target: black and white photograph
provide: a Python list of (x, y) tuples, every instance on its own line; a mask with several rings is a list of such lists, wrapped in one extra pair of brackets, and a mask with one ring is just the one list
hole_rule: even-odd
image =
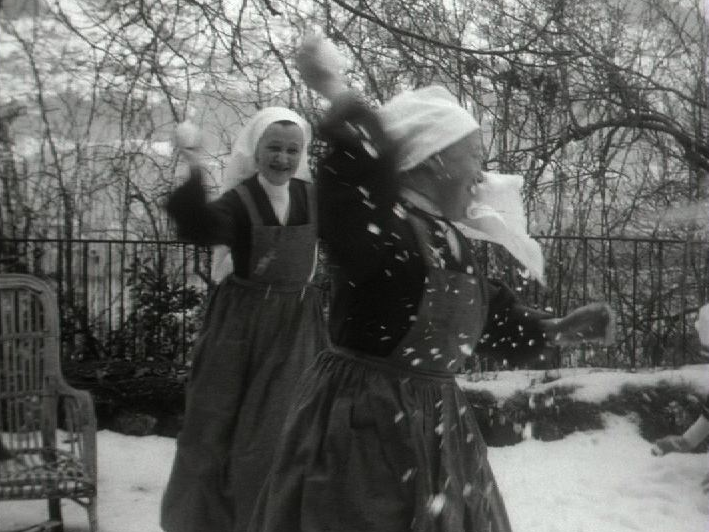
[(709, 0), (0, 0), (0, 532), (708, 532), (709, 522)]

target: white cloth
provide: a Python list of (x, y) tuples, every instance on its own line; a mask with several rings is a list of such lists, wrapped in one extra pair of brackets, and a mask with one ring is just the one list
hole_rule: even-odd
[(469, 112), (461, 107), (453, 95), (442, 86), (428, 86), (420, 89), (402, 92), (379, 108), (378, 113), (386, 134), (397, 146), (397, 171), (403, 171), (412, 169), (428, 158), (473, 132), (481, 127)]
[(467, 211), (467, 217), (455, 223), (457, 227), (470, 238), (493, 242), (503, 246), (528, 270), (531, 277), (544, 284), (544, 258), (540, 244), (527, 234), (527, 222), (522, 201), (521, 191), (523, 182), (523, 176), (483, 172), (484, 180), (477, 187), (475, 197)]
[[(232, 147), (232, 152), (230, 160), (225, 170), (220, 188), (221, 195), (257, 173), (257, 166), (255, 158), (258, 142), (266, 129), (270, 124), (283, 120), (289, 120), (299, 125), (304, 134), (304, 144), (300, 162), (293, 177), (312, 182), (312, 177), (309, 169), (307, 152), (312, 138), (311, 128), (307, 121), (290, 109), (275, 106), (265, 108), (254, 114), (240, 130)], [(228, 246), (214, 246), (213, 251), (213, 256), (211, 276), (214, 281), (219, 282), (234, 270)]]
[(281, 225), (285, 225), (287, 220), (290, 204), (289, 182), (282, 185), (275, 185), (271, 183), (260, 174), (257, 177), (259, 183), (263, 188), (278, 219)]

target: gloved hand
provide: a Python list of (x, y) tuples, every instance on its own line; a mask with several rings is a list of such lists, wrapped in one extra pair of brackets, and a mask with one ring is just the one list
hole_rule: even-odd
[(661, 456), (673, 452), (679, 452), (684, 453), (689, 452), (693, 449), (691, 446), (683, 436), (671, 435), (660, 439), (655, 442), (651, 450), (652, 454), (656, 456)]
[(574, 345), (587, 342), (610, 346), (614, 341), (614, 314), (610, 306), (605, 303), (592, 303), (583, 306), (571, 312), (562, 318), (542, 320), (546, 335), (552, 344), (561, 346)]

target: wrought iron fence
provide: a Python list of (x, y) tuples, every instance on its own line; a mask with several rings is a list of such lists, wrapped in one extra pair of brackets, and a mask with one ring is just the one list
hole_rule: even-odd
[[(0, 244), (0, 268), (4, 271), (25, 271), (51, 280), (55, 285), (61, 311), (63, 357), (71, 359), (108, 357), (134, 359), (164, 358), (184, 362), (200, 325), (202, 309), (211, 285), (209, 249), (176, 241), (120, 240), (1, 239)], [(590, 301), (608, 301), (616, 312), (616, 344), (610, 348), (585, 347), (550, 352), (546, 367), (589, 365), (619, 367), (678, 365), (700, 361), (693, 324), (697, 309), (709, 299), (709, 242), (663, 239), (539, 236), (546, 258), (546, 287), (530, 280), (506, 253), (497, 246), (481, 244), (479, 252), (489, 276), (501, 278), (516, 290), (524, 302), (560, 315)]]

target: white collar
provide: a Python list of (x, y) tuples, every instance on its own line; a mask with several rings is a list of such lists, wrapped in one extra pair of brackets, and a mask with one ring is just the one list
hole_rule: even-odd
[(288, 197), (289, 188), (290, 180), (282, 185), (275, 185), (270, 182), (259, 173), (257, 176), (257, 179), (259, 183), (263, 188), (269, 197), (275, 197), (279, 198)]

